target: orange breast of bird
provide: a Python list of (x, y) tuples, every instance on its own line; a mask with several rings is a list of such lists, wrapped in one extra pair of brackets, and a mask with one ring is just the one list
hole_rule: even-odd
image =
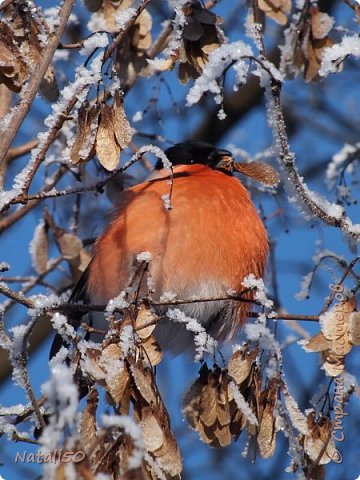
[[(218, 298), (225, 295), (230, 290), (240, 291), (244, 289), (241, 284), (244, 278), (252, 272), (257, 277), (263, 277), (268, 249), (267, 234), (247, 191), (238, 179), (202, 165), (175, 166), (171, 188), (169, 172), (163, 170), (153, 179), (129, 189), (124, 196), (123, 204), (116, 213), (112, 222), (96, 242), (93, 260), (89, 267), (88, 292), (93, 302), (107, 302), (128, 287), (136, 266), (136, 256), (143, 252), (149, 252), (152, 258), (149, 265), (153, 286), (152, 298), (158, 300), (164, 295), (171, 294), (182, 300)], [(178, 306), (186, 315), (196, 319), (206, 327), (210, 334), (220, 341), (232, 337), (237, 329), (245, 320), (249, 309), (249, 303), (227, 301), (196, 302)], [(162, 318), (155, 332), (161, 346), (175, 350), (185, 348), (182, 344), (188, 342), (180, 332), (178, 325), (174, 326)], [(171, 190), (171, 211), (165, 208), (164, 196), (169, 195)], [(157, 309), (163, 315), (169, 307)]]

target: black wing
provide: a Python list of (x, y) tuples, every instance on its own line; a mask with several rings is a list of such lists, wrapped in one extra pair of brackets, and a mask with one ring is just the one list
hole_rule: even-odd
[[(87, 286), (89, 267), (86, 268), (75, 287), (69, 299), (69, 304), (81, 302), (85, 304), (88, 303)], [(69, 345), (58, 332), (56, 334), (51, 347), (49, 357), (51, 360), (58, 352), (62, 346), (68, 347)], [(68, 315), (68, 323), (73, 326), (76, 330), (80, 326), (81, 320), (84, 315), (84, 312), (74, 312)]]

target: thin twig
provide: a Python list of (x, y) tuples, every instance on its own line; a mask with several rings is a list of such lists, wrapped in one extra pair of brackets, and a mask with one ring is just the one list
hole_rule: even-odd
[[(207, 298), (179, 299), (165, 302), (148, 300), (149, 304), (155, 307), (160, 307), (209, 302), (228, 301), (230, 300), (261, 305), (257, 301), (242, 297), (251, 290), (247, 289), (236, 295), (231, 295)], [(65, 313), (82, 312), (103, 312), (107, 309), (107, 304), (86, 304), (66, 303), (60, 305), (44, 309), (44, 312), (50, 313), (59, 312)], [(0, 284), (0, 293), (8, 297), (29, 308), (35, 308), (35, 305), (33, 301), (22, 294), (13, 291), (7, 287)], [(275, 318), (271, 315), (275, 320), (291, 320), (314, 321), (319, 321), (319, 315), (304, 315), (279, 313)], [(249, 317), (257, 317), (257, 312), (250, 312)]]
[[(128, 168), (141, 159), (144, 152), (141, 151), (136, 154), (126, 163), (121, 167), (115, 170), (104, 179), (92, 184), (80, 187), (70, 188), (66, 190), (56, 191), (50, 191), (51, 189), (44, 189), (38, 193), (33, 195), (22, 195), (10, 201), (9, 204), (25, 203), (30, 202), (36, 201), (38, 202), (44, 199), (51, 198), (55, 198), (86, 192), (96, 191), (101, 193), (104, 187), (112, 178), (128, 169)], [(2, 223), (0, 220), (0, 233), (2, 230)]]
[(315, 194), (309, 190), (303, 182), (296, 168), (294, 153), (290, 152), (284, 118), (281, 106), (281, 83), (273, 77), (271, 77), (271, 94), (273, 102), (272, 108), (276, 121), (276, 142), (278, 146), (280, 160), (286, 171), (289, 180), (295, 189), (300, 199), (314, 216), (330, 226), (339, 228), (347, 235), (358, 241), (360, 240), (360, 230), (352, 229), (352, 221), (346, 216), (345, 212), (341, 215), (333, 215), (327, 212), (317, 199)]
[(26, 215), (30, 211), (36, 207), (40, 202), (42, 198), (41, 195), (46, 195), (47, 192), (51, 191), (60, 180), (67, 171), (64, 167), (59, 168), (40, 191), (37, 198), (31, 199), (20, 200), (24, 197), (20, 196), (17, 203), (27, 203), (23, 207), (18, 209), (14, 212), (4, 217), (0, 222), (0, 233), (4, 231)]
[(38, 145), (39, 141), (37, 139), (33, 139), (23, 144), (16, 147), (10, 148), (9, 149), (6, 158), (7, 162), (9, 162), (24, 155), (28, 153), (34, 148)]
[(1, 294), (13, 300), (19, 304), (20, 304), (29, 308), (33, 308), (34, 307), (34, 303), (20, 292), (16, 292), (8, 287), (4, 283), (0, 283), (0, 294)]
[[(24, 300), (26, 302), (31, 300), (28, 297), (22, 298), (21, 295), (23, 296), (27, 293), (33, 288), (37, 285), (41, 284), (43, 280), (46, 276), (57, 268), (60, 263), (64, 260), (62, 256), (56, 258), (49, 262), (48, 267), (46, 271), (36, 277), (31, 281), (27, 283), (27, 284), (22, 290), (21, 294), (19, 298), (20, 300)], [(4, 312), (8, 311), (15, 303), (19, 303), (25, 305), (23, 301), (18, 301), (16, 297), (20, 292), (11, 291), (11, 295), (6, 295), (5, 290), (1, 291), (1, 284), (0, 286), (0, 293), (2, 293), (10, 299), (6, 302), (4, 302), (3, 307)], [(32, 302), (30, 308), (36, 308)]]
[[(358, 263), (360, 259), (360, 256), (359, 256), (355, 258), (347, 265), (347, 267), (336, 284), (342, 286), (343, 283), (350, 272), (354, 273), (352, 271), (357, 262)], [(321, 314), (328, 310), (328, 309), (333, 301), (337, 292), (337, 291), (333, 290), (331, 294), (327, 299), (321, 312)], [(356, 278), (358, 279), (358, 277), (356, 274)]]

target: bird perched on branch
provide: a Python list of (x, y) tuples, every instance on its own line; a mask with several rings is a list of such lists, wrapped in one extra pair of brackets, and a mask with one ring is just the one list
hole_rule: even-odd
[[(151, 290), (151, 299), (158, 302), (163, 298), (172, 298), (191, 301), (177, 306), (186, 316), (197, 319), (211, 336), (220, 341), (233, 337), (238, 328), (246, 319), (251, 304), (227, 299), (208, 301), (213, 298), (226, 297), (229, 290), (237, 292), (243, 291), (242, 280), (251, 273), (258, 277), (263, 277), (268, 251), (268, 241), (267, 234), (247, 191), (239, 179), (232, 175), (233, 171), (238, 171), (271, 185), (278, 182), (276, 172), (268, 165), (256, 162), (247, 164), (235, 163), (231, 153), (204, 142), (189, 141), (175, 145), (164, 151), (172, 164), (172, 169), (164, 168), (161, 161), (156, 164), (156, 170), (151, 179), (131, 188), (124, 193), (123, 201), (110, 224), (95, 243), (93, 258), (73, 294), (71, 300), (105, 304), (123, 292), (134, 292), (134, 280), (140, 259), (150, 259), (146, 273), (136, 287), (136, 298), (140, 300)], [(155, 308), (159, 318), (154, 334), (161, 347), (177, 353), (189, 347), (193, 341), (192, 335), (185, 327), (165, 318), (169, 305)], [(55, 354), (60, 347), (62, 340), (58, 334), (53, 345), (51, 355)], [(254, 293), (248, 292), (247, 299), (251, 298)], [(193, 298), (207, 300), (191, 302)]]

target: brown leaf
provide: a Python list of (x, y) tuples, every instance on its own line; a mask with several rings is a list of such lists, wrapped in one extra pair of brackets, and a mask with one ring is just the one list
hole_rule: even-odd
[(215, 425), (208, 427), (202, 423), (199, 419), (198, 422), (195, 430), (196, 430), (199, 435), (200, 440), (204, 443), (213, 447), (216, 448), (220, 447), (220, 445), (219, 441), (215, 435), (214, 429)]
[(106, 104), (102, 106), (100, 116), (100, 121), (96, 136), (95, 148), (100, 162), (103, 167), (109, 171), (114, 170), (118, 164), (120, 159), (120, 148), (115, 137), (115, 130), (113, 120), (113, 111), (110, 105)]
[(281, 25), (285, 25), (287, 22), (287, 15), (291, 10), (291, 0), (258, 0), (258, 5), (259, 9), (263, 11), (268, 17), (272, 19), (276, 22)]
[(216, 385), (211, 385), (209, 384), (204, 386), (201, 393), (200, 404), (199, 417), (204, 424), (204, 425), (209, 426), (213, 425), (217, 419), (217, 403), (218, 401), (217, 396)]
[[(340, 374), (344, 371), (344, 349), (347, 350), (350, 343), (348, 335), (347, 338), (348, 343), (343, 344), (341, 339), (338, 346), (336, 341), (333, 342), (325, 338), (322, 332), (320, 332), (308, 340), (299, 341), (305, 351), (310, 352), (322, 352), (323, 367), (328, 376), (336, 376)], [(333, 348), (337, 349), (339, 347), (341, 351), (340, 354), (333, 350)]]
[(257, 436), (257, 440), (259, 448), (260, 453), (263, 458), (270, 458), (274, 454), (276, 446), (276, 440), (275, 419), (273, 415), (273, 410), (271, 406), (267, 405), (264, 411), (260, 426), (259, 432)]
[(87, 402), (81, 416), (80, 427), (80, 432), (81, 440), (82, 444), (86, 451), (89, 451), (93, 445), (97, 434), (96, 415), (98, 404), (98, 398), (99, 398), (97, 390), (94, 387), (90, 392), (87, 397)]
[(334, 21), (327, 13), (321, 12), (316, 8), (313, 8), (311, 15), (311, 29), (312, 35), (314, 39), (323, 39), (327, 36), (331, 29), (333, 25)]
[(204, 28), (202, 26), (200, 22), (194, 22), (188, 21), (185, 25), (183, 29), (183, 38), (187, 40), (194, 41), (196, 41), (200, 39), (204, 32)]
[(180, 83), (185, 84), (188, 82), (191, 77), (190, 72), (190, 66), (188, 63), (180, 62), (179, 65), (178, 71), (178, 75), (180, 82)]
[(83, 247), (80, 251), (79, 258), (79, 263), (77, 264), (77, 268), (80, 274), (84, 272), (89, 264), (92, 258), (92, 254), (91, 256)]
[(98, 125), (100, 108), (100, 104), (96, 104), (91, 107), (86, 103), (83, 103), (78, 110), (78, 126), (75, 140), (70, 151), (70, 159), (73, 164), (76, 165), (81, 162), (85, 162), (94, 156), (94, 146)]
[(245, 380), (249, 376), (252, 366), (254, 359), (252, 356), (248, 356), (243, 352), (239, 350), (235, 351), (230, 359), (227, 367), (229, 375), (233, 378), (237, 385), (240, 386)]
[(272, 186), (276, 186), (280, 181), (279, 176), (276, 170), (271, 166), (267, 164), (262, 162), (258, 162), (244, 163), (234, 162), (234, 169), (239, 172), (252, 178), (266, 185)]
[(202, 72), (204, 67), (208, 61), (208, 54), (224, 42), (224, 37), (217, 25), (221, 23), (221, 19), (211, 12), (206, 9), (198, 2), (193, 2), (184, 5), (183, 10), (186, 17), (186, 23), (183, 29), (182, 42), (179, 49), (180, 61), (178, 75), (181, 83), (186, 83), (190, 77), (197, 78)]
[(343, 336), (347, 332), (349, 324), (350, 318), (350, 314), (352, 314), (356, 308), (356, 301), (355, 297), (351, 297), (343, 302), (338, 303), (333, 306), (331, 310), (320, 316), (320, 324), (321, 330), (324, 336), (328, 340), (333, 341)]
[(132, 130), (125, 113), (122, 100), (120, 97), (119, 92), (116, 92), (115, 97), (115, 102), (113, 106), (113, 121), (115, 136), (118, 143), (121, 149), (125, 149), (131, 141), (132, 137)]
[[(230, 445), (231, 441), (231, 436), (230, 429), (229, 425), (221, 426), (218, 422), (213, 429), (214, 434), (219, 443), (219, 446), (224, 447)], [(212, 444), (212, 446), (217, 446), (214, 444)]]
[(66, 476), (67, 477), (65, 469), (66, 465), (65, 463), (59, 463), (56, 468), (55, 471), (54, 480), (66, 480)]
[(79, 256), (82, 248), (82, 242), (76, 235), (68, 233), (64, 233), (63, 235), (56, 239), (64, 259), (71, 260)]
[(126, 363), (121, 360), (122, 354), (120, 346), (116, 343), (113, 343), (104, 348), (101, 354), (99, 361), (99, 366), (105, 370), (105, 376), (106, 390), (111, 396), (115, 403), (120, 404), (124, 397), (125, 391), (129, 388), (130, 378), (129, 372)]
[(21, 91), (22, 87), (29, 75), (28, 67), (23, 58), (19, 48), (15, 40), (14, 33), (5, 22), (0, 22), (0, 82), (6, 85), (13, 92), (18, 93)]
[(221, 426), (229, 425), (231, 420), (230, 411), (228, 392), (228, 384), (227, 386), (228, 381), (227, 378), (224, 374), (221, 379), (221, 384), (217, 392), (218, 396), (217, 403), (217, 417), (218, 421)]
[(142, 304), (139, 309), (137, 315), (135, 322), (135, 329), (139, 337), (143, 340), (145, 340), (149, 338), (153, 332), (156, 326), (156, 323), (158, 318), (152, 309), (148, 305)]
[(247, 420), (246, 418), (238, 408), (236, 403), (233, 399), (229, 404), (231, 417), (230, 427), (230, 431), (233, 437), (234, 437), (236, 441), (240, 435), (242, 431), (245, 427)]
[(321, 465), (329, 463), (334, 458), (336, 458), (336, 450), (334, 441), (332, 434), (333, 427), (330, 418), (326, 417), (321, 418), (317, 423), (315, 420), (314, 414), (312, 411), (308, 416), (308, 420), (309, 434), (304, 437), (304, 449), (311, 460)]
[(152, 366), (156, 366), (157, 365), (161, 362), (163, 355), (159, 345), (154, 336), (151, 336), (145, 340), (141, 345), (145, 352), (146, 359), (149, 360), (149, 361)]
[(355, 345), (360, 345), (360, 312), (357, 311), (350, 314), (349, 329), (349, 338), (352, 344)]
[(310, 81), (319, 79), (318, 72), (320, 68), (323, 50), (332, 46), (335, 42), (328, 37), (323, 39), (310, 38), (308, 42), (307, 49), (305, 53), (306, 60), (305, 64), (304, 75), (305, 81), (309, 82)]
[(144, 51), (150, 47), (152, 43), (151, 28), (152, 30), (152, 16), (147, 10), (143, 10), (141, 14), (138, 16), (134, 26), (136, 27), (133, 30), (131, 42), (133, 47), (136, 47), (140, 51)]
[(350, 340), (349, 325), (351, 316), (356, 307), (356, 299), (353, 297), (337, 304), (329, 311), (320, 316), (320, 324), (322, 333), (328, 342), (328, 349), (323, 352), (324, 364), (324, 368), (327, 374), (332, 376), (336, 376), (343, 372), (344, 368), (344, 358), (351, 350), (353, 345)]
[(185, 417), (191, 427), (196, 431), (199, 419), (200, 402), (201, 398), (202, 391), (204, 384), (201, 378), (198, 378), (191, 386), (184, 396), (182, 404), (182, 413)]
[(193, 15), (194, 19), (201, 23), (211, 25), (217, 25), (221, 23), (222, 23), (222, 21), (221, 17), (216, 16), (214, 13), (206, 9), (202, 8), (196, 8), (193, 13)]
[(261, 417), (259, 420), (259, 430), (257, 436), (257, 441), (260, 453), (263, 458), (270, 458), (274, 453), (276, 445), (276, 418), (274, 414), (274, 410), (276, 406), (278, 389), (277, 380), (271, 380), (267, 389), (262, 393), (262, 405), (263, 409)]
[(213, 51), (220, 46), (218, 34), (212, 30), (210, 32), (207, 30), (205, 35), (200, 39), (200, 47), (203, 53), (204, 53), (208, 55)]
[(334, 377), (335, 377), (343, 373), (345, 368), (345, 357), (341, 356), (337, 356), (332, 354), (328, 351), (327, 351), (323, 353), (323, 361), (324, 359), (323, 367), (327, 375)]
[(173, 69), (176, 62), (176, 55), (175, 57), (174, 55), (167, 58), (161, 59), (157, 59), (155, 64), (151, 66), (157, 71), (169, 71)]
[(302, 346), (303, 349), (307, 352), (321, 352), (326, 350), (330, 348), (330, 341), (327, 340), (324, 336), (322, 332), (319, 332), (319, 333), (309, 339), (306, 339), (299, 342)]
[(90, 376), (93, 379), (99, 382), (105, 382), (105, 372), (103, 368), (99, 364), (100, 354), (100, 350), (90, 349), (86, 349), (86, 361), (82, 367)]
[(139, 392), (145, 401), (150, 405), (156, 404), (157, 393), (154, 382), (152, 373), (150, 369), (142, 366), (139, 362), (131, 367), (131, 374), (133, 378), (137, 388)]
[(44, 273), (47, 269), (48, 255), (48, 246), (49, 248), (48, 239), (48, 229), (44, 222), (41, 222), (36, 228), (32, 239), (30, 245), (30, 249), (32, 260), (32, 264), (36, 271), (40, 274)]
[(165, 438), (163, 444), (161, 448), (154, 452), (154, 456), (156, 457), (157, 463), (163, 471), (174, 477), (181, 474), (182, 470), (182, 464), (180, 452), (176, 442), (173, 436), (165, 433)]
[(162, 447), (165, 439), (163, 431), (160, 424), (153, 411), (151, 407), (144, 407), (141, 413), (142, 417), (141, 420), (141, 424), (145, 449), (150, 452), (154, 452)]

